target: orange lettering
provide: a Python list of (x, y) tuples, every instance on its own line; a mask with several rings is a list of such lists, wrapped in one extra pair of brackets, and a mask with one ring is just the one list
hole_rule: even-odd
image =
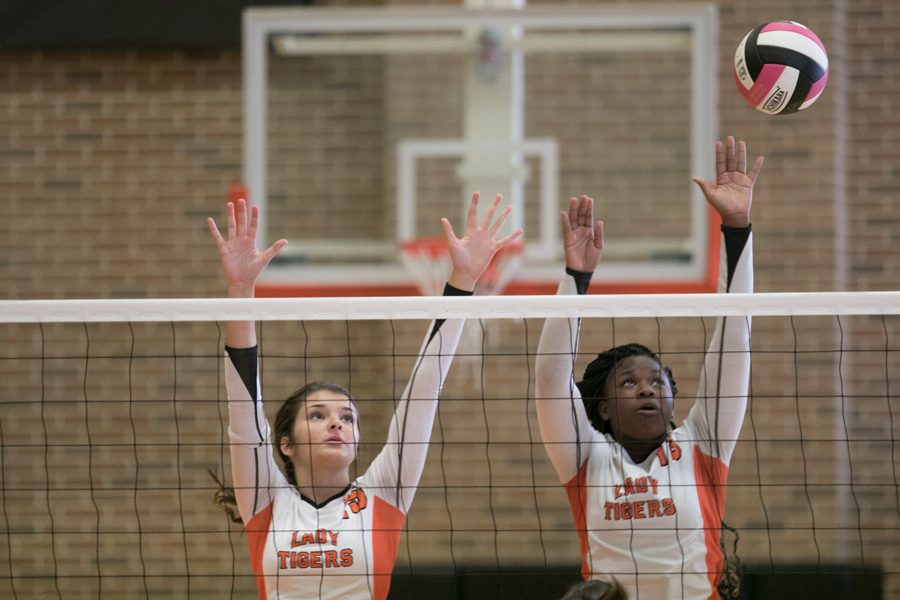
[(309, 566), (312, 568), (318, 569), (322, 567), (322, 551), (313, 551), (309, 552), (310, 564)]
[(335, 550), (324, 551), (325, 565), (326, 568), (337, 567), (339, 566), (338, 561), (338, 554)]
[(664, 515), (669, 516), (673, 516), (677, 511), (674, 502), (672, 498), (664, 498), (662, 501), (662, 506)]
[[(279, 568), (283, 569), (287, 569), (287, 562), (288, 556), (292, 554), (292, 553), (285, 551), (279, 551), (278, 554), (279, 564)], [(292, 567), (294, 566), (292, 559)]]
[(681, 459), (681, 450), (677, 443), (670, 438), (667, 438), (667, 440), (670, 450), (673, 459), (677, 461)]
[(352, 549), (344, 549), (340, 551), (340, 566), (345, 567), (349, 567), (353, 565), (353, 556)]
[(610, 520), (614, 519), (613, 514), (617, 505), (611, 502), (606, 502), (604, 506), (605, 512), (605, 520)]

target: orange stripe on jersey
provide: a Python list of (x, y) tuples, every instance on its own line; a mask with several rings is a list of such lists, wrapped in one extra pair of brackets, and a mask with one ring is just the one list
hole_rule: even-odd
[(723, 569), (724, 559), (719, 545), (721, 524), (724, 512), (725, 496), (725, 483), (727, 479), (728, 467), (719, 459), (705, 454), (695, 445), (694, 450), (694, 465), (696, 486), (704, 528), (704, 534), (706, 546), (706, 557), (707, 573), (711, 588), (710, 600), (720, 600), (717, 588), (717, 584)]
[(586, 580), (590, 577), (591, 569), (588, 559), (589, 551), (586, 514), (587, 498), (586, 477), (588, 461), (586, 459), (575, 476), (564, 485), (573, 515), (575, 526), (579, 536), (582, 558), (582, 577)]
[(247, 535), (251, 565), (257, 584), (260, 600), (266, 600), (267, 597), (263, 572), (263, 555), (272, 520), (273, 508), (274, 501), (268, 504), (262, 511), (253, 516), (245, 527)]
[(374, 571), (373, 576), (374, 583), (373, 600), (386, 600), (390, 588), (391, 576), (396, 559), (401, 532), (405, 519), (404, 513), (389, 503), (375, 495), (373, 511), (373, 530), (372, 539)]

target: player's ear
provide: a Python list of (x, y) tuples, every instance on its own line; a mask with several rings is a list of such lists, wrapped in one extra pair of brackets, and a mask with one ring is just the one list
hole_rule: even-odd
[(597, 405), (596, 411), (601, 420), (608, 421), (610, 417), (610, 407), (608, 401), (604, 398), (605, 399), (600, 399)]
[(282, 454), (286, 456), (292, 456), (293, 452), (293, 445), (290, 440), (289, 436), (282, 436), (279, 441), (279, 446)]

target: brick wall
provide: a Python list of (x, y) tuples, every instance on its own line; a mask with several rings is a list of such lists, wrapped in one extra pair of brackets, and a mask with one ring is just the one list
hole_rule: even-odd
[[(253, 590), (243, 536), (211, 504), (210, 467), (226, 472), (220, 354), (222, 332), (215, 324), (3, 326), (0, 397), (1, 495), (0, 596), (69, 598), (150, 596), (245, 597)], [(235, 51), (206, 52), (0, 52), (0, 110), (6, 142), (0, 149), (7, 207), (0, 263), (3, 299), (198, 297), (220, 295), (223, 283), (203, 219), (219, 213), (228, 185), (241, 174), (240, 55)], [(900, 10), (885, 2), (766, 0), (750, 4), (731, 0), (720, 2), (720, 132), (741, 136), (768, 159), (754, 199), (757, 291), (772, 291), (883, 290), (900, 286), (893, 201), (897, 191), (898, 126), (892, 100), (900, 73), (896, 60)], [(754, 321), (753, 397), (732, 468), (726, 520), (742, 534), (738, 553), (746, 563), (768, 568), (785, 563), (863, 562), (896, 572), (900, 543), (894, 451), (900, 432), (896, 352), (874, 351), (895, 346), (897, 322), (877, 319), (771, 319)], [(579, 557), (568, 509), (539, 441), (529, 376), (541, 321), (492, 324), (483, 366), (476, 335), (465, 342), (446, 386), (429, 459), (400, 553), (398, 570), (437, 565), (577, 565)], [(410, 57), (387, 60), (310, 61), (282, 73), (269, 121), (281, 131), (272, 163), (272, 219), (288, 238), (332, 227), (334, 237), (392, 231), (393, 156), (386, 152), (400, 137), (455, 135), (460, 123), (450, 87), (459, 86), (454, 64)], [(262, 332), (265, 389), (271, 409), (309, 376), (349, 383), (362, 408), (361, 466), (380, 449), (393, 399), (404, 384), (426, 323), (266, 324)], [(833, 81), (812, 110), (785, 118), (767, 118), (748, 108), (734, 90), (729, 68), (735, 42), (759, 21), (791, 17), (814, 28), (831, 52)], [(600, 121), (598, 134), (564, 133), (584, 160), (571, 162), (565, 185), (626, 195), (631, 177), (641, 181), (641, 215), (653, 208), (652, 198), (676, 183), (632, 170), (627, 136)], [(677, 415), (683, 418), (695, 387), (705, 332), (701, 322), (616, 322), (615, 341), (635, 338), (661, 350), (675, 370), (682, 393)], [(553, 94), (566, 64), (529, 64), (529, 135), (563, 131), (580, 98), (618, 92), (586, 81), (570, 96)], [(656, 97), (632, 128), (637, 140), (662, 138), (678, 111)], [(312, 173), (348, 167), (328, 157), (330, 148), (344, 148), (358, 174), (338, 187), (317, 188)], [(610, 322), (586, 322), (580, 367), (614, 341)], [(456, 193), (448, 164), (427, 165), (423, 195)], [(298, 189), (330, 210), (295, 211), (288, 201)], [(595, 172), (590, 158), (619, 143), (615, 166)], [(886, 598), (900, 594), (897, 575), (885, 581)], [(409, 72), (441, 75), (440, 84), (408, 77)], [(614, 65), (583, 65), (604, 74), (615, 73)], [(677, 98), (679, 79), (670, 76), (666, 89)], [(390, 84), (403, 101), (384, 102)], [(297, 113), (298, 103), (315, 103), (312, 113)], [(835, 253), (846, 229), (846, 255)]]

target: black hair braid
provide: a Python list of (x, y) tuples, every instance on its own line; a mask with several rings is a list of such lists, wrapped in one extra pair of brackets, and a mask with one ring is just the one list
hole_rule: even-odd
[[(720, 547), (724, 560), (722, 573), (717, 584), (717, 591), (723, 600), (738, 600), (740, 597), (741, 576), (742, 564), (737, 552), (737, 548), (740, 537), (738, 531), (730, 526), (723, 520), (721, 524)], [(731, 557), (728, 556), (725, 541), (725, 533), (729, 531), (734, 535), (734, 541)]]
[[(602, 433), (611, 433), (609, 422), (600, 418), (598, 408), (601, 401), (605, 399), (605, 388), (607, 380), (621, 362), (632, 356), (647, 356), (661, 365), (659, 357), (647, 347), (637, 343), (630, 343), (611, 348), (599, 354), (586, 368), (582, 381), (575, 383), (581, 394), (583, 403), (589, 419), (593, 427)], [(677, 386), (672, 373), (668, 367), (661, 367), (668, 377), (673, 396), (677, 395)]]

